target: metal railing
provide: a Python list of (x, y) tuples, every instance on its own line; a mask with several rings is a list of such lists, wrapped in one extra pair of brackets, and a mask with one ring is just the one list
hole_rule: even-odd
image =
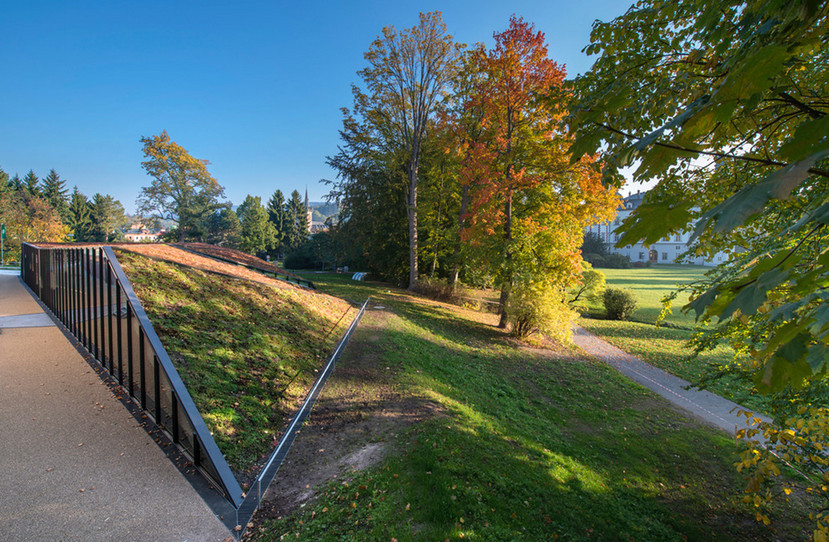
[(24, 281), (84, 347), (169, 437), (172, 441), (237, 510), (244, 501), (242, 490), (204, 422), (184, 384), (160, 341), (111, 247), (87, 248), (42, 248), (23, 243), (21, 273)]
[(222, 494), (235, 511), (235, 536), (241, 536), (288, 452), (299, 430), (365, 311), (369, 300), (365, 301), (297, 411), (293, 414), (282, 437), (248, 492), (244, 493), (211, 435), (170, 358), (160, 341), (111, 247), (38, 247), (24, 242), (21, 253), (21, 274), (24, 281), (53, 314), (156, 424)]

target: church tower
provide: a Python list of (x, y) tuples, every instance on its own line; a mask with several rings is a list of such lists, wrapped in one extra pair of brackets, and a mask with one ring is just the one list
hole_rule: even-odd
[(305, 198), (305, 208), (307, 220), (307, 225), (309, 234), (312, 230), (312, 219), (313, 213), (309, 201), (307, 186), (306, 185)]

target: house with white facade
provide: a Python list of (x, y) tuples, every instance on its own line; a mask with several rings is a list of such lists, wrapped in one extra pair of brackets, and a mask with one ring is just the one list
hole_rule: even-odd
[(620, 235), (616, 230), (622, 223), (642, 202), (646, 192), (639, 192), (624, 197), (614, 220), (591, 226), (586, 230), (598, 235), (607, 245), (610, 252), (627, 256), (631, 262), (647, 262), (663, 264), (681, 264), (715, 266), (727, 260), (727, 254), (718, 252), (711, 261), (701, 257), (680, 257), (688, 250), (689, 240), (696, 224), (690, 224), (685, 231), (662, 239), (646, 247), (641, 242), (634, 245), (630, 245), (620, 248), (615, 248), (615, 244), (619, 239)]

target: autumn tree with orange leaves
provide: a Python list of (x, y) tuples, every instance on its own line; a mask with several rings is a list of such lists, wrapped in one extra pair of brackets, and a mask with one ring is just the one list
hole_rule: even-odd
[(457, 118), (463, 127), (461, 138), (461, 185), (468, 188), (469, 208), (463, 222), (462, 239), (472, 247), (469, 253), (476, 263), (489, 269), (500, 291), (501, 328), (510, 324), (517, 335), (525, 335), (535, 329), (558, 336), (568, 334), (570, 317), (565, 300), (565, 289), (577, 281), (581, 268), (580, 246), (584, 228), (594, 222), (612, 218), (619, 198), (602, 186), (598, 164), (588, 157), (571, 165), (568, 150), (572, 140), (561, 124), (565, 111), (564, 68), (549, 58), (543, 34), (521, 18), (512, 17), (508, 29), (494, 35), (495, 45), (489, 51), (480, 46), (472, 52), (465, 68), (475, 74), (462, 77), (469, 88), (460, 99)]

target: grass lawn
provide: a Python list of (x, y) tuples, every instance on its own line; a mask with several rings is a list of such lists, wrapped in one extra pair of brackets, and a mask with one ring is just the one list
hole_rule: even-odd
[(378, 283), (354, 282), (344, 275), (307, 274), (319, 288), (347, 298), (362, 299), (370, 295), (389, 312), (388, 325), (373, 345), (373, 354), (394, 374), (395, 386), (407, 394), (433, 402), (443, 414), (388, 438), (398, 450), (377, 466), (333, 480), (317, 492), (318, 497), (293, 514), (256, 525), (246, 536), (258, 540), (386, 540), (763, 540), (804, 538), (809, 525), (803, 501), (770, 510), (775, 522), (770, 528), (755, 521), (753, 508), (741, 502), (742, 479), (734, 470), (735, 442), (723, 433), (692, 421), (658, 397), (623, 378), (619, 373), (565, 348), (543, 350), (524, 347), (495, 328), (495, 316), (409, 297), (406, 293)]
[[(617, 269), (596, 269), (605, 274), (608, 287), (624, 288), (633, 291), (639, 303), (639, 307), (633, 317), (634, 320), (653, 324), (662, 310), (662, 298), (676, 290), (679, 284), (688, 284), (701, 279), (710, 268), (699, 266), (664, 265), (647, 268)], [(695, 325), (693, 312), (684, 315), (680, 308), (688, 302), (688, 294), (682, 294), (672, 303), (672, 314), (664, 321), (677, 326), (691, 328)], [(589, 306), (592, 314), (604, 314), (604, 309), (600, 301)]]
[(244, 479), (262, 458), (272, 450), (286, 415), (292, 411), (298, 398), (302, 397), (357, 312), (347, 303), (333, 297), (292, 287), (280, 288), (244, 280), (239, 280), (145, 257), (132, 252), (118, 251), (118, 259), (213, 436), (232, 468)]

